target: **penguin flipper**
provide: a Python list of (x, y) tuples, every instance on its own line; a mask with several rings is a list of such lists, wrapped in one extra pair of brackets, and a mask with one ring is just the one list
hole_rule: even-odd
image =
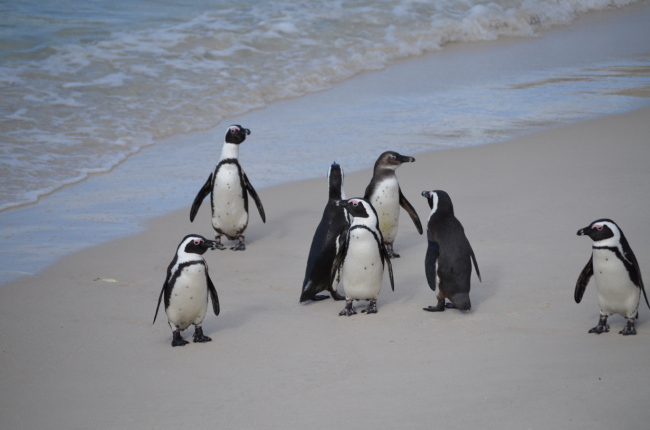
[(482, 282), (481, 276), (473, 250), (470, 244), (470, 255), (475, 269), (480, 282)]
[(334, 260), (330, 274), (330, 285), (333, 285), (340, 270), (343, 264), (344, 257), (347, 252), (348, 246), (349, 230), (345, 235), (341, 235), (339, 241), (340, 243), (339, 250)]
[(167, 280), (166, 280), (163, 286), (160, 294), (154, 318), (152, 324), (155, 323), (157, 316), (164, 292), (167, 287)]
[(582, 299), (583, 295), (591, 277), (594, 273), (593, 268), (593, 255), (592, 255), (580, 274), (575, 287), (574, 298), (576, 303), (580, 303)]
[(624, 250), (629, 250), (624, 252), (624, 256), (632, 265), (634, 273), (636, 276), (636, 282), (632, 281), (637, 284), (643, 293), (646, 303), (650, 309), (650, 304), (646, 293), (642, 279), (639, 265), (634, 253), (631, 249), (627, 240), (622, 233), (620, 241), (622, 245)]
[(190, 216), (190, 220), (192, 223), (200, 207), (202, 202), (206, 196), (210, 194), (212, 189), (212, 182), (213, 174), (211, 173), (208, 179), (196, 196), (191, 208)]
[(220, 307), (217, 292), (215, 287), (211, 279), (207, 273), (207, 267), (206, 269), (207, 285), (211, 298), (213, 309), (215, 315), (218, 316), (220, 312)]
[(392, 266), (391, 259), (388, 254), (388, 252), (382, 242), (382, 244), (383, 251), (384, 255), (383, 258), (386, 263), (388, 267), (389, 278), (390, 280), (392, 291), (394, 291), (394, 279)]
[(428, 284), (432, 291), (436, 291), (436, 280), (437, 264), (437, 260), (439, 256), (440, 250), (438, 243), (434, 241), (428, 240), (428, 246), (425, 258), (425, 271)]
[(262, 203), (257, 193), (244, 172), (242, 172), (245, 186), (251, 196), (255, 202), (262, 220), (265, 224), (265, 214)]
[(420, 219), (415, 210), (408, 200), (405, 197), (401, 191), (401, 187), (399, 190), (399, 203), (407, 212), (413, 221), (418, 232), (421, 234), (423, 233), (423, 230)]

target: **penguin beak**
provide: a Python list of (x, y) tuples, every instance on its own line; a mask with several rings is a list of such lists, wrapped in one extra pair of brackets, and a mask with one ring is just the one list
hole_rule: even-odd
[(247, 134), (245, 135), (250, 135), (251, 133), (252, 132), (248, 129), (243, 129), (243, 131)]
[(429, 198), (430, 194), (430, 192), (428, 191), (422, 191), (421, 194), (423, 197), (428, 198)]
[(586, 227), (579, 230), (578, 229), (577, 235), (580, 236), (587, 235), (589, 230), (590, 230), (590, 227)]
[(415, 158), (410, 156), (400, 156), (399, 161), (403, 163), (406, 162), (415, 162)]
[(346, 201), (348, 200), (337, 200), (334, 202), (335, 206), (340, 207), (346, 207), (348, 202)]

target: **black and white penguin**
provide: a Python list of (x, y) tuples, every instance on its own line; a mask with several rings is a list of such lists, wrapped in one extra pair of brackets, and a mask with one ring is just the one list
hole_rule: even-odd
[(608, 317), (613, 314), (618, 314), (628, 319), (627, 326), (618, 334), (627, 335), (636, 335), (635, 320), (638, 316), (638, 308), (642, 291), (647, 304), (650, 308), (644, 287), (638, 262), (621, 229), (611, 219), (598, 219), (576, 233), (580, 236), (587, 235), (592, 239), (592, 255), (579, 277), (576, 284), (574, 296), (576, 303), (580, 303), (587, 285), (592, 275), (595, 277), (600, 309), (600, 318), (597, 326), (588, 331), (597, 334), (609, 331)]
[[(455, 216), (451, 199), (446, 192), (439, 190), (423, 191), (422, 196), (426, 198), (431, 209), (428, 221), (427, 230), (428, 247), (425, 259), (425, 271), (428, 284), (433, 291), (438, 290), (438, 302), (436, 306), (429, 306), (423, 310), (432, 312), (444, 311), (446, 307), (465, 311), (471, 309), (470, 294), (470, 281), (473, 263), (480, 282), (481, 278), (480, 273), (473, 250), (465, 234), (463, 226)], [(451, 303), (445, 303), (445, 298), (449, 299)]]
[(212, 225), (216, 233), (217, 249), (226, 249), (221, 242), (221, 236), (224, 235), (230, 240), (238, 239), (238, 244), (230, 249), (235, 250), (245, 250), (245, 231), (249, 222), (248, 199), (248, 193), (252, 197), (256, 204), (262, 220), (265, 222), (265, 215), (261, 200), (238, 161), (239, 151), (239, 146), (246, 138), (250, 134), (250, 130), (238, 125), (232, 125), (227, 130), (220, 159), (213, 172), (197, 195), (193, 203), (190, 214), (190, 220), (193, 221), (203, 200), (207, 195), (211, 194)]
[(394, 292), (394, 284), (392, 267), (377, 220), (376, 212), (369, 202), (359, 197), (347, 200), (337, 200), (335, 204), (346, 209), (352, 220), (351, 224), (345, 235), (331, 271), (332, 283), (338, 274), (343, 285), (346, 297), (346, 306), (338, 315), (343, 316), (350, 316), (357, 313), (353, 305), (353, 300), (370, 300), (368, 308), (363, 311), (369, 314), (377, 312), (377, 297), (382, 285), (384, 266), (388, 266), (391, 287)]
[(212, 305), (215, 315), (219, 315), (220, 309), (217, 293), (208, 273), (208, 267), (202, 255), (208, 250), (216, 247), (217, 243), (206, 239), (199, 235), (192, 234), (185, 237), (178, 246), (176, 253), (167, 270), (167, 275), (160, 294), (153, 322), (155, 322), (163, 296), (165, 308), (169, 324), (173, 332), (172, 346), (183, 346), (190, 343), (182, 338), (181, 332), (192, 324), (196, 327), (193, 337), (194, 342), (207, 342), (212, 340), (203, 334), (201, 325), (207, 312), (208, 302), (208, 293), (211, 297)]
[(401, 155), (393, 151), (388, 151), (381, 154), (375, 163), (371, 181), (365, 190), (364, 199), (371, 203), (377, 213), (380, 229), (383, 235), (386, 248), (390, 258), (400, 258), (399, 254), (394, 253), (393, 244), (397, 234), (400, 210), (400, 206), (405, 209), (413, 221), (418, 232), (422, 234), (422, 226), (419, 218), (414, 208), (402, 193), (395, 172), (400, 165), (405, 162), (414, 162), (416, 158)]
[(345, 209), (335, 204), (337, 200), (345, 199), (345, 194), (343, 188), (344, 173), (340, 165), (333, 163), (328, 170), (329, 198), (320, 222), (313, 237), (307, 263), (300, 299), (300, 303), (312, 300), (317, 301), (327, 299), (327, 295), (317, 295), (323, 291), (329, 291), (333, 299), (338, 300), (345, 299), (336, 291), (335, 282), (331, 282), (330, 275), (342, 238), (349, 226), (347, 214)]

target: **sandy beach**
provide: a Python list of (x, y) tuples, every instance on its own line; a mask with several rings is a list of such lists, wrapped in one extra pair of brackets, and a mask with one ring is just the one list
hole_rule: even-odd
[[(397, 171), (402, 190), (425, 223), (429, 211), (421, 190), (442, 189), (449, 193), (476, 254), (483, 280), (472, 277), (472, 311), (431, 314), (421, 310), (436, 301), (427, 285), (423, 265), (426, 244), (403, 211), (395, 249), (403, 257), (393, 261), (396, 291), (392, 292), (385, 275), (377, 315), (337, 316), (343, 305), (332, 300), (301, 305), (298, 300), (311, 239), (327, 199), (326, 177), (260, 190), (268, 221), (263, 225), (257, 213), (251, 216), (245, 252), (213, 251), (205, 255), (221, 304), (221, 316), (207, 315), (203, 329), (213, 342), (171, 348), (171, 333), (164, 316), (151, 325), (166, 268), (181, 238), (190, 232), (211, 236), (208, 211), (203, 207), (193, 225), (188, 221), (189, 208), (152, 221), (147, 231), (69, 256), (34, 277), (26, 277), (0, 288), (1, 358), (0, 427), (8, 429), (149, 429), (206, 428), (228, 429), (387, 428), (638, 429), (648, 425), (650, 311), (642, 302), (636, 336), (619, 336), (624, 318), (610, 317), (611, 333), (596, 335), (586, 333), (597, 321), (599, 312), (593, 280), (579, 306), (572, 299), (576, 279), (590, 255), (591, 241), (575, 232), (601, 216), (614, 219), (623, 229), (647, 279), (650, 266), (650, 243), (648, 185), (650, 181), (650, 108), (535, 133), (505, 143), (423, 154)], [(361, 195), (372, 174), (367, 170), (345, 176), (345, 193), (350, 197)]]

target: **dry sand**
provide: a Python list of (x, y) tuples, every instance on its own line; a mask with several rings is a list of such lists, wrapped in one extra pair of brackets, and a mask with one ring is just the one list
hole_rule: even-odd
[[(623, 317), (610, 317), (611, 332), (597, 336), (586, 332), (597, 322), (599, 313), (593, 281), (579, 306), (573, 300), (574, 282), (590, 255), (591, 241), (575, 232), (597, 218), (611, 217), (623, 228), (645, 274), (650, 280), (650, 167), (650, 108), (536, 133), (502, 144), (421, 154), (397, 171), (402, 190), (426, 225), (428, 207), (421, 190), (446, 189), (475, 251), (484, 282), (473, 276), (472, 311), (431, 314), (421, 308), (435, 303), (434, 293), (427, 287), (423, 265), (426, 243), (403, 211), (395, 249), (403, 257), (393, 262), (396, 292), (391, 292), (386, 275), (376, 315), (337, 316), (344, 304), (330, 300), (304, 305), (298, 303), (308, 250), (327, 198), (325, 178), (259, 190), (268, 217), (265, 225), (252, 213), (246, 252), (214, 251), (205, 255), (221, 302), (221, 316), (207, 315), (203, 329), (213, 342), (173, 348), (164, 315), (151, 325), (166, 269), (182, 236), (191, 232), (211, 236), (207, 207), (191, 225), (188, 209), (151, 221), (148, 231), (67, 257), (35, 277), (27, 277), (0, 288), (1, 359), (0, 374), (0, 429), (168, 429), (201, 428), (229, 429), (430, 428), (473, 429), (639, 429), (648, 427), (650, 384), (650, 310), (642, 303), (636, 336), (622, 337)], [(348, 197), (360, 196), (370, 178), (370, 170), (346, 176), (345, 187)]]

